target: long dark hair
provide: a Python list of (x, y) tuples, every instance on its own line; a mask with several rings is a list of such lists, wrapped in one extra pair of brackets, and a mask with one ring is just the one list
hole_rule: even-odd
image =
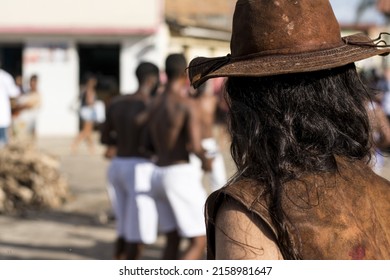
[(337, 172), (336, 156), (342, 156), (354, 160), (369, 160), (371, 146), (370, 129), (365, 104), (370, 98), (368, 91), (359, 78), (354, 63), (343, 67), (315, 72), (263, 77), (230, 77), (226, 83), (226, 96), (230, 109), (229, 128), (232, 140), (231, 153), (238, 170), (232, 181), (248, 178), (256, 180), (265, 190), (270, 199), (270, 211), (273, 222), (278, 234), (276, 241), (285, 259), (300, 259), (299, 245), (292, 242), (291, 233), (293, 225), (289, 224), (287, 215), (283, 211), (281, 204), (283, 185), (307, 172)]

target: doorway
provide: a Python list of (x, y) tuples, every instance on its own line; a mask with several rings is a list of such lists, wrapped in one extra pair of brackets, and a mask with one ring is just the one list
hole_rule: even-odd
[[(98, 81), (96, 88), (97, 98), (103, 101), (107, 108), (107, 105), (113, 97), (119, 94), (120, 74), (120, 44), (78, 44), (79, 64), (79, 77), (81, 92), (88, 76), (92, 75), (96, 77)], [(82, 121), (80, 117), (79, 122), (79, 130), (82, 126)]]
[(118, 44), (113, 45), (95, 44), (80, 44), (78, 47), (80, 66), (79, 72), (80, 84), (84, 84), (86, 77), (92, 74), (98, 78), (97, 92), (99, 99), (106, 100), (110, 98), (111, 96), (119, 93), (120, 73), (120, 45)]
[(22, 74), (22, 61), (23, 45), (21, 44), (0, 44), (0, 56), (1, 68), (8, 72), (9, 73), (14, 77)]

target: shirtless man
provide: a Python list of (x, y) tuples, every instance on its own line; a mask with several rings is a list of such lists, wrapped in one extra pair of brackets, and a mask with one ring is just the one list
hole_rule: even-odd
[(156, 239), (156, 233), (157, 215), (154, 202), (149, 193), (151, 176), (153, 165), (140, 151), (140, 139), (144, 123), (139, 121), (139, 117), (146, 109), (150, 101), (150, 96), (157, 88), (159, 80), (159, 69), (152, 63), (141, 63), (135, 72), (139, 82), (139, 88), (134, 94), (116, 97), (108, 108), (106, 121), (103, 127), (101, 142), (107, 146), (106, 158), (113, 157), (108, 173), (108, 179), (115, 191), (114, 205), (117, 222), (117, 239), (115, 253), (115, 259), (139, 259), (144, 244), (152, 244)]
[(192, 100), (187, 97), (185, 93), (188, 87), (187, 78), (185, 70), (187, 64), (183, 54), (171, 54), (166, 61), (166, 72), (168, 80), (165, 91), (158, 99), (149, 118), (148, 129), (151, 146), (154, 150), (157, 157), (157, 164), (152, 177), (152, 187), (158, 210), (160, 223), (160, 230), (168, 234), (168, 240), (163, 259), (178, 259), (179, 236), (190, 240), (189, 246), (181, 259), (198, 259), (202, 257), (205, 247), (205, 228), (203, 214), (203, 210), (206, 194), (201, 183), (201, 175), (197, 168), (189, 163), (189, 153), (193, 153), (199, 157), (205, 170), (210, 170), (211, 162), (206, 156), (201, 146), (201, 131), (196, 110)]
[[(217, 97), (214, 94), (211, 82), (208, 82), (199, 87), (195, 93), (195, 101), (199, 111), (201, 129), (202, 147), (207, 153), (207, 157), (213, 158), (211, 172), (210, 171), (211, 187), (211, 191), (215, 191), (223, 186), (226, 182), (226, 174), (224, 162), (222, 155), (219, 151), (219, 147), (214, 137), (213, 129), (215, 124), (215, 119), (219, 101)], [(191, 160), (194, 164), (199, 165), (199, 161), (197, 157), (191, 156)]]

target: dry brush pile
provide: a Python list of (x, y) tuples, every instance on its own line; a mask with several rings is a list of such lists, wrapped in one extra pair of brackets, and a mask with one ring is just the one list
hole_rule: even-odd
[(5, 148), (0, 149), (0, 213), (13, 213), (31, 209), (39, 209), (56, 208), (62, 205), (69, 197), (69, 192), (67, 182), (60, 172), (60, 164), (58, 160), (53, 157), (41, 152), (29, 145), (23, 145), (19, 143), (10, 145)]

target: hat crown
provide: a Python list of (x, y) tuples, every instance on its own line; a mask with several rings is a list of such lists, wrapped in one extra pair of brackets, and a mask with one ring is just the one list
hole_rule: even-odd
[(263, 52), (267, 53), (288, 54), (294, 54), (320, 50), (328, 49), (342, 45), (339, 25), (328, 0), (238, 0), (236, 4), (233, 20), (233, 26), (231, 42), (231, 53), (233, 57), (245, 56)]

